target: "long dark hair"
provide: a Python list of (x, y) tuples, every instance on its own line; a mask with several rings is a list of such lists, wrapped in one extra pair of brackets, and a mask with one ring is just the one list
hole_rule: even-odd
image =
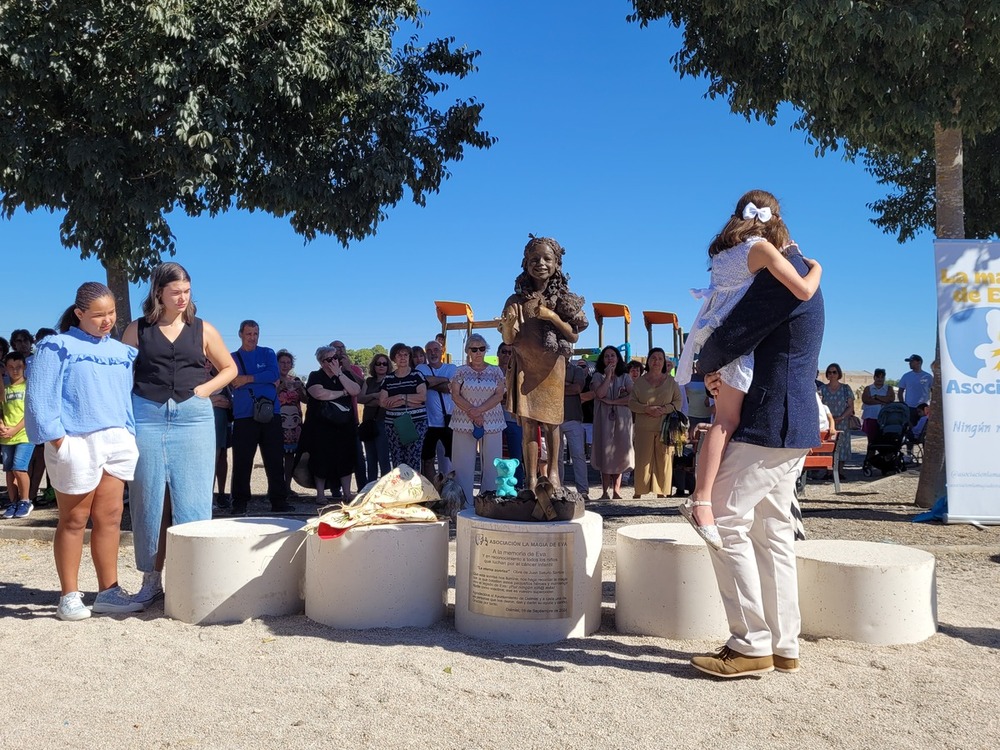
[(92, 281), (83, 283), (78, 289), (74, 303), (67, 308), (61, 316), (56, 326), (59, 332), (66, 333), (72, 326), (78, 326), (80, 321), (75, 312), (76, 308), (86, 312), (96, 300), (105, 297), (115, 298), (109, 287), (102, 283)]
[(644, 368), (645, 372), (650, 372), (649, 359), (656, 353), (660, 353), (664, 358), (664, 364), (661, 373), (668, 373), (668, 360), (664, 350), (659, 347), (655, 347), (650, 349), (647, 355), (646, 364)]
[(613, 375), (618, 377), (626, 373), (626, 366), (623, 358), (618, 348), (609, 345), (602, 349), (595, 365), (595, 371), (605, 375), (605, 368), (604, 355), (609, 349), (615, 353), (617, 361)]
[[(736, 246), (754, 236), (763, 237), (782, 252), (790, 242), (789, 232), (782, 218), (779, 202), (773, 194), (763, 190), (755, 189), (747, 192), (739, 199), (734, 212), (718, 235), (711, 241), (708, 252), (710, 258), (726, 250)], [(743, 219), (743, 211), (750, 202), (758, 208), (769, 208), (772, 214), (769, 221), (763, 223), (759, 218)]]
[[(176, 262), (166, 262), (158, 265), (153, 269), (150, 280), (150, 289), (146, 299), (143, 303), (143, 314), (147, 323), (151, 325), (156, 323), (163, 311), (163, 306), (161, 296), (163, 289), (167, 284), (178, 281), (191, 282), (191, 278), (185, 268)], [(183, 321), (189, 324), (194, 321), (196, 310), (195, 304), (192, 298), (182, 314)]]

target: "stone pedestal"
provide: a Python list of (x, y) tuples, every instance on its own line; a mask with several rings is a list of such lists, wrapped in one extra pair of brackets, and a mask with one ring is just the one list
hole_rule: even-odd
[(599, 629), (601, 618), (601, 594), (602, 518), (592, 511), (575, 520), (545, 523), (505, 521), (479, 517), (470, 509), (459, 514), (457, 522), (455, 623), (458, 631), (474, 637), (508, 643), (529, 644), (546, 643), (588, 635)]
[(351, 528), (340, 538), (324, 540), (315, 535), (309, 535), (306, 546), (305, 613), (311, 620), (341, 629), (364, 629), (386, 627), (427, 627), (441, 619), (445, 611), (448, 583), (448, 522), (408, 523), (394, 525), (362, 526)]
[(816, 637), (831, 637), (879, 645), (894, 645), (920, 642), (935, 634), (937, 626), (935, 559), (932, 553), (904, 546), (858, 541), (826, 540), (807, 540), (796, 543), (802, 634)]
[(299, 614), (302, 610), (301, 588), (305, 564), (303, 521), (278, 518), (234, 518), (199, 521), (168, 528), (164, 575), (166, 615), (184, 622), (205, 624), (242, 621), (255, 617)]
[(618, 529), (616, 543), (616, 629), (621, 633), (657, 636), (672, 639), (719, 639), (730, 635), (708, 548), (688, 522), (630, 525)]

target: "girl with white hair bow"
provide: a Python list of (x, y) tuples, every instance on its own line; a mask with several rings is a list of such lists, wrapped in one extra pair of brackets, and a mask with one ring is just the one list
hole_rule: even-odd
[[(764, 190), (751, 190), (740, 198), (733, 214), (711, 243), (708, 251), (711, 262), (711, 283), (708, 289), (692, 290), (693, 295), (705, 300), (688, 336), (677, 370), (676, 381), (681, 387), (690, 381), (697, 354), (715, 329), (723, 322), (752, 283), (757, 273), (766, 269), (800, 300), (809, 300), (819, 288), (822, 269), (815, 260), (803, 259), (809, 271), (803, 278), (788, 259), (791, 254), (800, 254), (781, 216), (780, 206), (774, 195)], [(712, 489), (728, 441), (738, 426), (744, 397), (750, 386), (753, 374), (753, 354), (749, 353), (720, 369), (722, 381), (716, 400), (715, 419), (701, 446), (697, 468), (695, 493), (678, 509), (708, 544), (719, 549), (722, 545), (711, 506)]]

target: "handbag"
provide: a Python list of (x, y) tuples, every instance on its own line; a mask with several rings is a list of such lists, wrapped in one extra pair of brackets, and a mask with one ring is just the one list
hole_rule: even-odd
[(259, 423), (269, 423), (273, 420), (274, 414), (274, 401), (263, 397), (259, 398), (255, 397), (252, 389), (250, 389), (250, 395), (253, 400), (253, 409), (252, 414), (253, 420)]
[(364, 442), (369, 442), (375, 440), (377, 437), (377, 424), (375, 419), (362, 422), (359, 426), (358, 431), (359, 438)]
[[(275, 412), (273, 400), (264, 397), (256, 398), (252, 388), (248, 388), (250, 396), (252, 400), (252, 417), (255, 422), (266, 424), (272, 422)], [(241, 353), (238, 350), (237, 354), (243, 369), (244, 375), (248, 372)]]
[(681, 412), (675, 411), (664, 416), (661, 423), (660, 430), (660, 439), (663, 444), (667, 446), (674, 446), (679, 454), (684, 445), (687, 441), (687, 437), (689, 428), (689, 421), (687, 416)]
[(323, 401), (320, 411), (320, 416), (326, 421), (335, 425), (346, 425), (351, 421), (349, 408), (332, 400)]
[(419, 436), (412, 416), (407, 412), (394, 419), (393, 426), (396, 432), (399, 443), (403, 446), (407, 446), (417, 441)]

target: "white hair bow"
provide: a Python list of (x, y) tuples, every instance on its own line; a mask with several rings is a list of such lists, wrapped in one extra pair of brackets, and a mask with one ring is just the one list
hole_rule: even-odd
[(772, 218), (772, 210), (767, 206), (759, 208), (753, 203), (749, 202), (745, 207), (742, 214), (742, 218), (749, 221), (755, 218), (759, 219), (762, 223), (766, 223)]

